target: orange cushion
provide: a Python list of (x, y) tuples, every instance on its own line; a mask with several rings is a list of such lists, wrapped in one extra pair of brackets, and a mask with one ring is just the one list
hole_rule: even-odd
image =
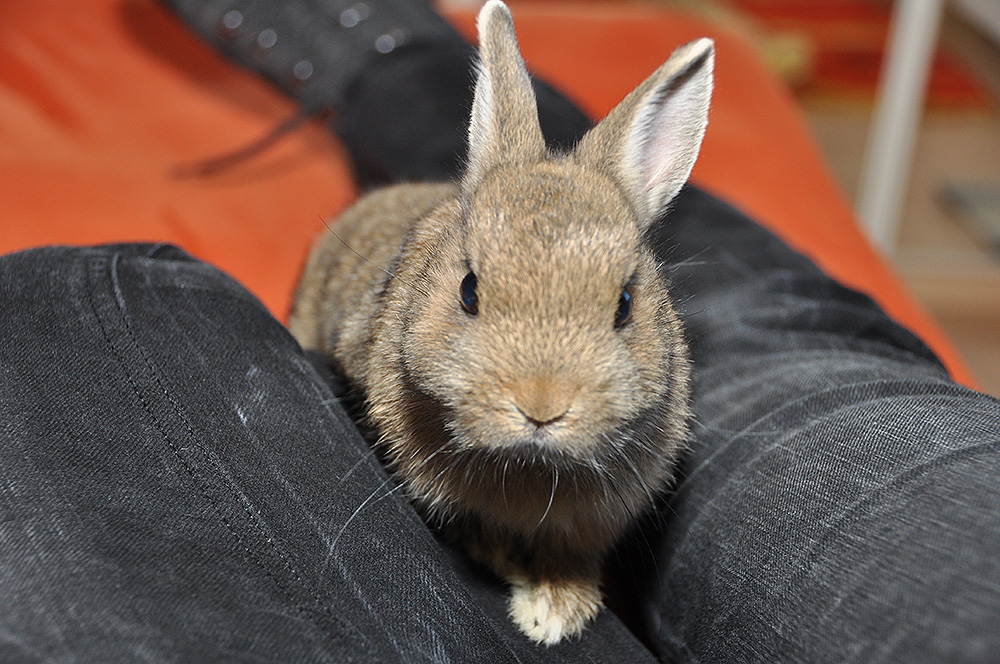
[[(225, 62), (154, 0), (35, 0), (0, 3), (0, 253), (42, 244), (144, 240), (173, 242), (237, 277), (279, 317), (286, 315), (297, 274), (312, 238), (324, 228), (323, 219), (335, 214), (357, 196), (342, 149), (318, 121), (283, 140), (269, 152), (220, 175), (195, 179), (171, 178), (173, 167), (243, 146), (295, 112), (296, 106), (266, 82)], [(717, 86), (704, 148), (692, 179), (760, 220), (840, 280), (873, 296), (891, 315), (918, 333), (943, 358), (956, 379), (971, 385), (972, 377), (941, 330), (922, 312), (857, 230), (853, 215), (826, 168), (788, 92), (765, 71), (754, 51), (739, 38), (686, 16), (660, 8), (598, 2), (536, 4), (525, 0), (512, 3), (525, 57), (530, 66), (564, 89), (592, 115), (601, 116), (667, 57), (674, 46), (706, 34), (717, 39)], [(466, 12), (452, 17), (467, 35), (472, 34), (473, 16)]]

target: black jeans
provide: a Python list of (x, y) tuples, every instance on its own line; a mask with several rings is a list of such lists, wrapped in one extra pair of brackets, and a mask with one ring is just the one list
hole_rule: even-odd
[(992, 661), (1000, 655), (1000, 454), (1000, 403), (952, 383), (924, 346), (863, 297), (836, 285), (762, 229), (703, 192), (687, 188), (657, 235), (686, 315), (696, 366), (695, 443), (676, 492), (612, 557), (617, 602), (636, 635), (608, 610), (578, 640), (545, 650), (531, 645), (505, 617), (503, 585), (433, 537), (389, 480), (345, 414), (322, 371), (254, 298), (224, 274), (164, 245), (39, 249), (0, 258), (0, 372), (0, 661), (401, 661), (694, 661)]
[[(345, 414), (322, 362), (313, 361), (252, 296), (222, 273), (167, 245), (37, 249), (0, 259), (0, 662), (346, 662), (663, 661), (693, 662), (1000, 661), (1000, 402), (953, 384), (928, 350), (866, 298), (838, 285), (755, 223), (698, 189), (686, 188), (653, 237), (684, 312), (695, 364), (695, 439), (675, 492), (618, 548), (609, 563), (608, 588), (616, 613), (605, 611), (580, 639), (547, 649), (534, 646), (506, 619), (504, 586), (428, 531), (376, 461)], [(399, 108), (386, 99), (416, 89), (376, 77), (377, 86), (356, 88), (337, 121), (355, 147), (380, 141), (371, 109)], [(440, 129), (454, 138), (454, 127), (421, 127), (402, 132), (423, 141)]]

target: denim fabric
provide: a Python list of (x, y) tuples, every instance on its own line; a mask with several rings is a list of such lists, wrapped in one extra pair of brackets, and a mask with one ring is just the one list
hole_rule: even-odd
[(675, 493), (630, 548), (644, 563), (628, 575), (642, 607), (640, 634), (661, 659), (683, 662), (996, 662), (1000, 654), (1000, 402), (954, 384), (931, 353), (915, 336), (889, 319), (872, 301), (829, 280), (812, 264), (734, 210), (698, 190), (687, 189), (655, 239), (670, 262), (675, 292), (682, 302), (695, 365), (694, 442)]
[(0, 662), (360, 662), (653, 661), (613, 614), (605, 613), (581, 640), (547, 650), (534, 648), (505, 617), (505, 587), (435, 540), (377, 463), (326, 384), (284, 328), (246, 291), (216, 270), (166, 246), (121, 246), (89, 249), (41, 249), (0, 258), (0, 478)]
[(656, 237), (685, 312), (696, 364), (695, 439), (676, 492), (618, 551), (611, 564), (618, 608), (649, 651), (607, 610), (581, 639), (547, 650), (531, 646), (504, 616), (504, 587), (432, 536), (373, 459), (323, 378), (281, 326), (237, 283), (169, 246), (37, 250), (0, 258), (0, 298), (4, 311), (0, 366), (0, 661), (319, 661), (652, 661), (995, 661), (999, 655), (1000, 403), (953, 384), (923, 345), (867, 299), (837, 285), (762, 229), (701, 191), (687, 188)]

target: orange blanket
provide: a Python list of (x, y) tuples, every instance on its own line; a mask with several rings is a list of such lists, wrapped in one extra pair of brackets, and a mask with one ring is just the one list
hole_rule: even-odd
[[(36, 0), (0, 4), (0, 253), (42, 244), (147, 240), (173, 242), (237, 277), (279, 317), (286, 316), (294, 283), (312, 237), (323, 229), (323, 220), (346, 206), (356, 195), (342, 149), (318, 122), (288, 137), (269, 152), (218, 176), (179, 180), (169, 176), (173, 167), (240, 147), (294, 113), (296, 106), (264, 81), (225, 62), (154, 0)], [(511, 2), (528, 65), (567, 91), (587, 112), (600, 117), (669, 55), (675, 45), (706, 34), (717, 39), (717, 86), (704, 148), (693, 175), (695, 182), (738, 206), (767, 225), (841, 281), (873, 296), (890, 314), (918, 333), (944, 360), (957, 379), (971, 385), (972, 378), (945, 336), (918, 307), (859, 233), (849, 207), (832, 180), (789, 94), (768, 75), (752, 49), (739, 38), (675, 12), (633, 4)], [(473, 32), (471, 13), (452, 17), (467, 36)]]

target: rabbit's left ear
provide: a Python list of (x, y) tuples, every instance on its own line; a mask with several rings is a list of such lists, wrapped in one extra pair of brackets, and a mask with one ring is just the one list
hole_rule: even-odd
[(479, 13), (477, 21), (480, 45), (480, 69), (475, 91), (468, 137), (468, 162), (462, 188), (467, 193), (476, 187), (488, 171), (502, 163), (536, 161), (545, 155), (545, 145), (538, 119), (537, 104), (529, 76), (519, 50), (511, 15), (505, 4), (499, 0), (490, 0)]
[(676, 49), (667, 61), (611, 111), (606, 118), (582, 138), (575, 153), (577, 160), (608, 171), (622, 186), (639, 216), (640, 227), (645, 228), (659, 217), (690, 175), (704, 137), (713, 82), (714, 44), (711, 39), (701, 39)]

